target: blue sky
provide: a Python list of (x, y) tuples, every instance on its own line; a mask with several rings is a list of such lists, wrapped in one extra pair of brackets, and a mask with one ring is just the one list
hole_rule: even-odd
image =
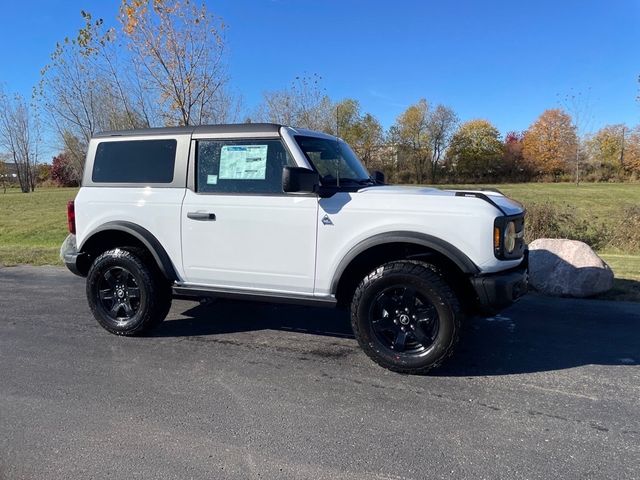
[[(245, 107), (252, 109), (260, 100), (262, 91), (287, 87), (296, 75), (317, 73), (322, 76), (328, 93), (335, 99), (350, 97), (358, 99), (364, 110), (375, 114), (387, 128), (405, 108), (422, 97), (434, 103), (444, 103), (454, 108), (462, 119), (487, 118), (503, 132), (525, 129), (545, 109), (559, 106), (558, 97), (574, 91), (588, 92), (593, 129), (608, 123), (640, 124), (639, 86), (640, 64), (640, 1), (620, 0), (493, 1), (397, 1), (208, 0), (208, 7), (228, 24), (229, 65), (232, 83), (244, 99)], [(82, 8), (109, 22), (113, 21), (120, 1), (37, 0), (4, 2), (0, 22), (0, 80), (8, 90), (29, 94), (57, 41), (74, 34), (82, 23), (79, 12)]]

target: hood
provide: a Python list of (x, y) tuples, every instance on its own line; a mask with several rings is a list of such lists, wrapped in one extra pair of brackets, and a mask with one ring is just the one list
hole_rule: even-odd
[(445, 190), (433, 187), (385, 185), (385, 186), (366, 187), (358, 191), (359, 193), (370, 194), (414, 195), (443, 196), (472, 198), (484, 200), (494, 205), (506, 215), (514, 215), (524, 212), (524, 206), (518, 202), (507, 197), (498, 191), (488, 190)]

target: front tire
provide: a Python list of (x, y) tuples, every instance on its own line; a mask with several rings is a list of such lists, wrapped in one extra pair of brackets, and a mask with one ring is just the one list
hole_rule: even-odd
[(164, 320), (170, 308), (171, 302), (171, 291), (167, 281), (139, 251), (117, 248), (102, 253), (91, 265), (87, 278), (86, 292), (89, 305), (95, 318), (102, 327), (113, 334), (131, 336), (147, 332)]
[(355, 291), (351, 306), (351, 316), (353, 331), (361, 347), (369, 357), (383, 367), (393, 371), (412, 374), (423, 374), (439, 365), (452, 353), (458, 338), (463, 314), (456, 294), (432, 265), (415, 261), (396, 261), (382, 265), (365, 277)]

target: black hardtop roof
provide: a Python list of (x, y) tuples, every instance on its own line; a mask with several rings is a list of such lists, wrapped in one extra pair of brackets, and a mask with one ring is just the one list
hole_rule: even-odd
[(107, 131), (94, 134), (93, 138), (101, 138), (119, 136), (138, 136), (161, 135), (196, 134), (214, 134), (237, 133), (255, 134), (279, 132), (282, 125), (271, 123), (242, 123), (240, 124), (228, 124), (208, 125), (177, 127), (169, 127)]

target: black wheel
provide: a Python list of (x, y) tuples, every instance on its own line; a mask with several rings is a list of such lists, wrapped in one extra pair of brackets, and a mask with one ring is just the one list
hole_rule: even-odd
[(437, 366), (452, 353), (457, 340), (463, 315), (456, 295), (432, 265), (414, 261), (397, 261), (382, 265), (365, 277), (357, 288), (351, 304), (351, 316), (354, 333), (360, 345), (368, 356), (385, 368), (402, 373), (423, 374)]
[(94, 316), (103, 328), (114, 334), (123, 335), (135, 335), (148, 331), (164, 320), (170, 308), (171, 302), (171, 290), (167, 281), (141, 251), (116, 248), (105, 252), (95, 259), (88, 273), (86, 291), (89, 304)]

